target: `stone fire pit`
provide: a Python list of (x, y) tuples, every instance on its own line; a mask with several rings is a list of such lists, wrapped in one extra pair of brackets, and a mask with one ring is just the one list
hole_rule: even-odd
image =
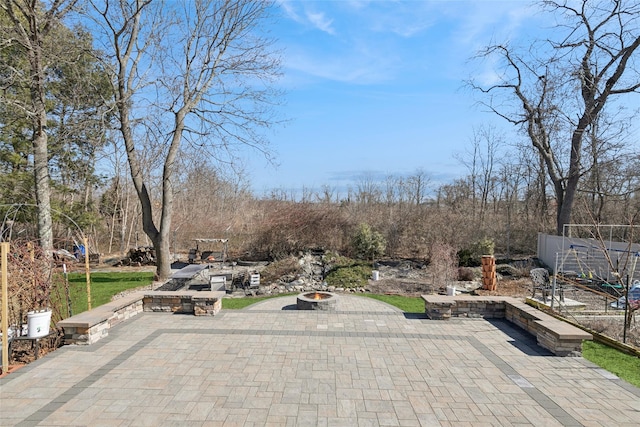
[(298, 295), (297, 300), (297, 310), (312, 310), (335, 311), (337, 302), (337, 295), (331, 292), (317, 291), (309, 292)]

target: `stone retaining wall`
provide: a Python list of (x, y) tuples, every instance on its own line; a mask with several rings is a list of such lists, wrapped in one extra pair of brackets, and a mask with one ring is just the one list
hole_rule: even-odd
[(197, 316), (215, 316), (221, 309), (221, 302), (224, 292), (197, 291), (185, 292), (176, 291), (178, 292), (153, 292), (145, 294), (143, 300), (143, 311), (148, 312), (163, 312), (189, 314), (193, 314)]
[(425, 312), (429, 318), (437, 320), (444, 320), (455, 317), (505, 318), (505, 297), (482, 297), (460, 296), (454, 297), (450, 296), (430, 295), (421, 297), (425, 300)]
[(447, 320), (454, 317), (504, 318), (530, 333), (536, 337), (538, 345), (549, 350), (557, 356), (567, 356), (582, 352), (582, 340), (593, 340), (592, 335), (578, 328), (551, 316), (514, 298), (503, 297), (450, 296), (432, 295), (423, 295), (422, 297), (425, 302), (425, 312), (429, 318), (437, 320)]

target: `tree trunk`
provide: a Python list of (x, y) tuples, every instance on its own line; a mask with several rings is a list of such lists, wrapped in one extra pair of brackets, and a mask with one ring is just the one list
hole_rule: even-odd
[[(42, 50), (38, 31), (33, 31), (31, 35), (31, 48), (29, 52), (30, 69), (32, 74), (30, 91), (34, 114), (33, 127), (34, 172), (37, 207), (38, 236), (40, 245), (47, 256), (52, 256), (53, 248), (53, 238), (50, 197), (50, 177), (48, 165), (48, 138), (46, 133), (47, 117), (45, 99), (46, 99), (44, 86), (45, 78), (43, 68)], [(37, 22), (33, 22), (31, 26), (37, 29)], [(38, 20), (34, 14), (30, 19)]]
[[(50, 190), (48, 162), (47, 137), (45, 130), (41, 129), (36, 132), (33, 142), (34, 154), (34, 168), (37, 209), (38, 235), (40, 245), (46, 255), (52, 255), (53, 247), (53, 238), (50, 197)], [(46, 114), (43, 113), (46, 122)]]
[(156, 258), (156, 275), (158, 279), (167, 279), (171, 274), (171, 266), (170, 243), (170, 234), (168, 230), (161, 229), (160, 233), (157, 234), (153, 242)]
[[(181, 141), (184, 128), (184, 121), (188, 107), (184, 107), (175, 114), (175, 124), (172, 139), (164, 162), (162, 188), (163, 188), (160, 225), (155, 234), (155, 238), (153, 241), (156, 251), (157, 267), (156, 275), (161, 279), (165, 279), (169, 277), (171, 272), (170, 235), (173, 207), (174, 190), (172, 185), (175, 165), (175, 160), (177, 156)], [(151, 234), (147, 234), (152, 238)]]

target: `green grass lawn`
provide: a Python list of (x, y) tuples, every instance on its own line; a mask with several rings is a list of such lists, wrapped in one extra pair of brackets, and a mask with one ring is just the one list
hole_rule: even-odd
[[(146, 286), (152, 283), (154, 274), (151, 272), (128, 272), (124, 273), (116, 272), (111, 272), (107, 273), (91, 273), (91, 302), (92, 308), (102, 305), (110, 301), (113, 296), (123, 291), (139, 287)], [(69, 291), (71, 298), (72, 313), (75, 315), (87, 310), (87, 296), (86, 277), (84, 273), (72, 273), (68, 275)], [(52, 304), (58, 305), (61, 313), (67, 313), (67, 307), (64, 289), (64, 279), (61, 277), (56, 280), (56, 286), (52, 292)]]
[(425, 304), (424, 300), (420, 297), (410, 297), (398, 295), (389, 295), (367, 294), (362, 294), (362, 296), (374, 299), (385, 302), (398, 308), (407, 313), (425, 313)]
[(632, 384), (640, 388), (640, 358), (628, 355), (598, 342), (583, 341), (583, 357)]

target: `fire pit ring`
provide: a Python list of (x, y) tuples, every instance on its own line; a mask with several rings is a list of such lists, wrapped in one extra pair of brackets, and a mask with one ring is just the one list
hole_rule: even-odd
[(334, 293), (322, 291), (311, 291), (313, 292), (308, 292), (298, 295), (297, 300), (297, 310), (312, 310), (335, 311), (337, 302), (337, 295)]

